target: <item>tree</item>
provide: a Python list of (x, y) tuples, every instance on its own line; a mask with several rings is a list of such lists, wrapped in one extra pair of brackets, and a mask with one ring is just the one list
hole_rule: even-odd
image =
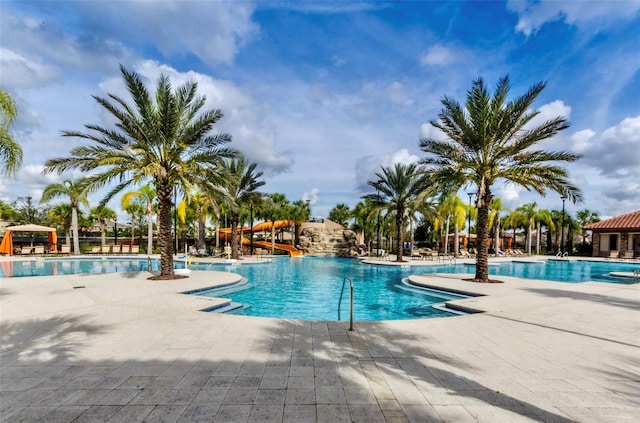
[(259, 180), (264, 173), (260, 171), (256, 171), (257, 164), (248, 162), (242, 155), (240, 158), (225, 161), (224, 166), (226, 171), (224, 188), (226, 189), (226, 194), (225, 199), (229, 205), (231, 229), (231, 247), (233, 259), (238, 259), (240, 248), (237, 228), (241, 211), (243, 206), (255, 201), (263, 195), (257, 190), (264, 185), (264, 181)]
[(392, 167), (382, 167), (380, 172), (376, 173), (377, 181), (368, 181), (369, 185), (376, 189), (378, 193), (365, 195), (363, 198), (367, 198), (375, 203), (378, 207), (387, 209), (389, 213), (395, 213), (396, 239), (396, 262), (403, 262), (402, 248), (405, 212), (410, 203), (417, 201), (418, 197), (425, 189), (423, 174), (417, 164), (405, 164), (397, 163)]
[(23, 154), (22, 150), (19, 144), (13, 137), (10, 132), (10, 128), (17, 114), (17, 108), (15, 102), (9, 93), (0, 88), (0, 174), (10, 176), (14, 175), (22, 164)]
[(311, 210), (309, 202), (304, 200), (296, 200), (291, 204), (290, 217), (294, 223), (294, 240), (296, 248), (300, 244), (299, 237), (300, 227), (302, 222), (308, 221), (311, 215)]
[(288, 210), (289, 203), (284, 194), (280, 193), (272, 193), (268, 197), (263, 203), (263, 207), (259, 214), (262, 218), (271, 222), (272, 224), (271, 229), (271, 254), (273, 255), (275, 251), (275, 221), (287, 218), (288, 214)]
[(78, 215), (78, 209), (79, 205), (89, 206), (87, 196), (88, 186), (86, 178), (81, 178), (75, 181), (69, 180), (65, 180), (61, 183), (56, 183), (46, 186), (43, 192), (40, 202), (45, 203), (57, 197), (68, 197), (72, 212), (72, 226), (74, 255), (80, 255), (79, 238)]
[(439, 120), (430, 122), (432, 126), (444, 133), (446, 140), (427, 138), (421, 140), (420, 147), (427, 155), (422, 161), (434, 184), (445, 190), (457, 190), (465, 186), (473, 185), (477, 186), (476, 205), (478, 212), (477, 226), (478, 246), (475, 277), (471, 280), (478, 282), (489, 282), (488, 271), (488, 219), (490, 202), (493, 198), (492, 187), (499, 179), (535, 191), (544, 196), (548, 190), (555, 191), (575, 202), (582, 200), (581, 190), (569, 181), (567, 170), (553, 162), (575, 162), (581, 155), (563, 151), (547, 151), (536, 149), (538, 143), (555, 135), (568, 127), (565, 117), (556, 117), (537, 125), (531, 120), (540, 113), (531, 109), (532, 104), (545, 87), (545, 83), (539, 83), (530, 88), (525, 94), (510, 101), (506, 101), (509, 91), (509, 78), (506, 76), (500, 79), (492, 96), (481, 78), (475, 80), (467, 94), (465, 108), (452, 98), (445, 96), (442, 100), (443, 108), (439, 114)]
[(125, 210), (129, 209), (131, 205), (135, 203), (135, 201), (142, 201), (146, 209), (147, 217), (147, 234), (148, 240), (147, 249), (147, 253), (151, 254), (153, 250), (153, 217), (155, 213), (155, 207), (156, 191), (151, 185), (145, 184), (137, 190), (129, 191), (124, 193), (121, 198), (121, 207)]
[[(489, 222), (489, 226), (494, 232), (494, 250), (497, 257), (500, 248), (501, 217), (501, 213), (506, 212), (512, 212), (508, 208), (503, 208), (501, 198), (494, 197), (490, 204)], [(477, 212), (476, 217), (477, 219)]]
[(352, 213), (348, 205), (344, 204), (338, 204), (332, 208), (329, 213), (328, 219), (343, 226), (348, 226), (348, 222), (351, 217)]
[(89, 215), (89, 219), (95, 222), (99, 222), (101, 233), (101, 244), (102, 246), (106, 245), (106, 237), (105, 235), (107, 223), (109, 220), (113, 220), (117, 217), (115, 211), (105, 206), (100, 205), (91, 209)]
[(583, 209), (578, 211), (577, 212), (576, 219), (579, 224), (582, 238), (582, 246), (586, 245), (586, 238), (588, 234), (588, 231), (584, 230), (583, 227), (592, 223), (600, 222), (600, 218), (598, 214), (588, 209)]
[(11, 222), (16, 221), (19, 217), (19, 212), (11, 205), (4, 202), (0, 199), (0, 220), (2, 220)]
[(65, 245), (70, 245), (71, 243), (72, 212), (72, 208), (70, 204), (59, 204), (51, 208), (48, 214), (51, 219), (58, 225), (62, 226), (64, 230), (66, 240)]
[[(453, 219), (455, 236), (454, 241), (454, 254), (457, 258), (459, 250), (459, 227), (464, 226), (466, 215), (466, 207), (462, 200), (456, 194), (450, 194), (442, 199), (437, 208), (437, 215), (441, 217), (444, 221), (445, 232), (444, 253), (447, 254), (448, 250), (449, 224)], [(436, 218), (436, 230), (440, 225), (440, 218)]]
[(197, 83), (189, 81), (174, 90), (168, 77), (164, 74), (159, 77), (154, 95), (150, 94), (140, 76), (120, 66), (121, 72), (134, 106), (114, 94), (108, 94), (107, 98), (94, 96), (99, 105), (114, 116), (117, 122), (114, 129), (93, 125), (85, 125), (88, 132), (64, 131), (63, 136), (90, 140), (92, 144), (79, 146), (71, 150), (71, 156), (51, 159), (46, 162), (44, 172), (62, 172), (69, 169), (79, 169), (84, 172), (95, 172), (90, 178), (90, 188), (96, 189), (114, 181), (118, 182), (102, 201), (103, 204), (128, 186), (150, 183), (157, 193), (158, 209), (158, 242), (160, 249), (160, 276), (151, 279), (174, 279), (172, 225), (172, 199), (174, 187), (186, 195), (194, 185), (205, 191), (220, 181), (221, 158), (234, 158), (238, 152), (225, 146), (232, 140), (229, 134), (209, 134), (214, 126), (223, 116), (222, 110), (202, 110), (206, 101), (205, 96), (197, 96)]
[(357, 203), (352, 211), (351, 216), (354, 219), (350, 229), (358, 233), (359, 233), (363, 243), (368, 246), (369, 251), (371, 251), (371, 242), (376, 231), (377, 227), (377, 220), (375, 204), (369, 199), (365, 199)]

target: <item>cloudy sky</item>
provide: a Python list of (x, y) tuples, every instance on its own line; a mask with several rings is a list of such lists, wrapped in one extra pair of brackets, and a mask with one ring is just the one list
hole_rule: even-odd
[[(120, 63), (136, 71), (154, 85), (161, 73), (169, 76), (175, 85), (188, 79), (197, 81), (211, 108), (220, 108), (226, 113), (216, 130), (233, 134), (233, 145), (261, 167), (266, 176), (265, 192), (284, 192), (290, 200), (309, 199), (315, 216), (325, 216), (336, 203), (356, 204), (381, 165), (418, 160), (423, 155), (418, 147), (420, 138), (433, 134), (428, 122), (436, 118), (444, 94), (463, 100), (472, 80), (481, 75), (491, 87), (503, 74), (510, 74), (513, 95), (520, 95), (539, 80), (549, 83), (534, 106), (545, 116), (566, 115), (572, 127), (544, 144), (546, 148), (584, 153), (584, 158), (569, 167), (571, 178), (584, 190), (585, 202), (578, 205), (566, 204), (570, 213), (586, 207), (608, 217), (640, 208), (640, 1), (457, 1), (453, 2), (261, 1), (251, 2), (129, 1), (0, 1), (0, 85), (16, 98), (20, 115), (12, 131), (24, 149), (24, 164), (16, 179), (0, 179), (0, 199), (9, 202), (27, 194), (38, 200), (46, 184), (80, 176), (76, 174), (41, 175), (44, 160), (65, 155), (81, 141), (60, 137), (60, 130), (81, 130), (85, 124), (109, 122), (90, 96), (124, 92), (118, 68)], [(509, 208), (533, 201), (548, 209), (561, 208), (561, 198), (553, 192), (544, 198), (501, 183), (493, 189)], [(108, 205), (117, 210), (119, 203), (114, 200)], [(100, 198), (91, 197), (94, 206)]]

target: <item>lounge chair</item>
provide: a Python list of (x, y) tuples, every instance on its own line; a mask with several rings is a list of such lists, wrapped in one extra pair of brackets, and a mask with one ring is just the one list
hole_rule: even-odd
[(103, 245), (101, 248), (101, 253), (105, 255), (106, 255), (110, 254), (111, 250), (111, 246), (109, 245)]
[(42, 245), (37, 245), (39, 246), (35, 246), (33, 252), (34, 255), (40, 255), (40, 256), (44, 255), (45, 251), (44, 250), (44, 246)]
[(112, 248), (111, 253), (114, 254), (120, 254), (121, 250), (121, 246), (119, 245), (113, 245)]
[(624, 251), (624, 252), (621, 256), (622, 259), (628, 260), (632, 260), (634, 257), (634, 251), (630, 250), (626, 250), (628, 251)]
[(62, 245), (59, 251), (59, 254), (63, 254), (70, 255), (71, 251), (70, 250), (70, 246), (68, 245)]
[(31, 246), (27, 247), (23, 246), (20, 251), (20, 255), (31, 255), (33, 250)]
[(135, 255), (139, 254), (139, 245), (134, 245), (132, 246), (131, 247), (131, 254), (137, 254)]
[(87, 253), (90, 254), (99, 254), (101, 251), (101, 247), (99, 246), (93, 246), (90, 252)]
[(619, 251), (617, 250), (610, 250), (609, 256), (604, 258), (608, 259), (617, 259), (619, 254)]
[(122, 245), (121, 250), (121, 254), (129, 254), (130, 252), (130, 246), (128, 245)]

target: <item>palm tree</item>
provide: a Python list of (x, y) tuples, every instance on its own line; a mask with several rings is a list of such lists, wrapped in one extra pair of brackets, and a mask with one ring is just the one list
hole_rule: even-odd
[(372, 201), (368, 199), (366, 199), (357, 203), (352, 211), (351, 216), (353, 218), (353, 222), (350, 229), (358, 233), (363, 244), (368, 245), (369, 252), (371, 250), (371, 242), (373, 239), (373, 235), (376, 230), (376, 212), (375, 207)]
[(102, 246), (106, 245), (106, 235), (105, 237), (107, 223), (109, 220), (113, 220), (117, 217), (115, 211), (105, 206), (100, 205), (95, 207), (90, 210), (89, 219), (95, 222), (99, 223), (101, 231), (101, 244)]
[(557, 117), (538, 125), (533, 125), (532, 120), (539, 112), (531, 111), (532, 104), (545, 87), (546, 83), (539, 83), (530, 88), (525, 94), (506, 103), (509, 90), (509, 80), (506, 75), (498, 82), (495, 93), (491, 96), (482, 78), (475, 80), (467, 94), (465, 108), (452, 98), (445, 96), (442, 101), (443, 106), (438, 121), (431, 121), (431, 125), (444, 133), (448, 139), (442, 140), (431, 138), (421, 140), (420, 147), (428, 155), (423, 160), (434, 183), (438, 186), (455, 190), (472, 184), (478, 187), (476, 198), (478, 249), (474, 282), (488, 282), (488, 223), (489, 207), (493, 197), (492, 186), (501, 179), (530, 190), (534, 190), (543, 196), (550, 190), (560, 193), (574, 202), (581, 201), (582, 195), (578, 187), (569, 181), (567, 171), (562, 167), (552, 163), (557, 161), (574, 162), (582, 155), (563, 151), (547, 151), (535, 149), (539, 142), (553, 136), (568, 127), (565, 118)]
[(96, 101), (117, 119), (114, 130), (96, 125), (86, 125), (88, 132), (64, 131), (62, 136), (82, 138), (94, 143), (71, 149), (71, 157), (52, 158), (45, 163), (44, 173), (59, 172), (75, 168), (85, 172), (97, 172), (89, 178), (93, 190), (112, 182), (118, 182), (103, 200), (103, 204), (128, 186), (150, 182), (156, 192), (159, 209), (158, 216), (158, 241), (160, 248), (160, 279), (174, 279), (171, 211), (174, 187), (186, 195), (194, 185), (205, 191), (218, 182), (222, 158), (236, 157), (236, 151), (224, 146), (232, 140), (229, 134), (210, 135), (210, 131), (223, 115), (221, 110), (202, 110), (206, 100), (204, 96), (197, 96), (197, 83), (189, 81), (174, 90), (167, 75), (160, 75), (154, 96), (150, 94), (140, 76), (120, 66), (121, 72), (134, 105), (129, 104), (123, 99), (110, 93), (107, 98), (93, 96)]
[(17, 220), (19, 216), (19, 212), (12, 206), (0, 200), (0, 220), (11, 221)]
[(490, 205), (489, 220), (489, 226), (494, 232), (494, 251), (497, 256), (500, 248), (500, 243), (501, 221), (500, 215), (504, 212), (512, 212), (508, 208), (503, 208), (501, 198), (494, 197), (491, 201)]
[(328, 216), (328, 219), (343, 226), (348, 226), (348, 221), (351, 217), (352, 213), (348, 205), (340, 203), (342, 204), (338, 204), (331, 209)]
[(265, 202), (263, 203), (263, 207), (259, 215), (266, 220), (270, 221), (272, 223), (271, 228), (271, 254), (273, 255), (275, 251), (275, 223), (277, 220), (286, 219), (288, 215), (289, 202), (284, 194), (280, 193), (274, 193), (269, 195)]
[(299, 237), (301, 223), (306, 221), (310, 219), (311, 214), (311, 210), (309, 202), (304, 200), (296, 200), (291, 204), (290, 217), (294, 223), (294, 243), (296, 247), (300, 244)]
[(65, 234), (65, 238), (66, 240), (65, 245), (71, 245), (72, 208), (70, 204), (58, 204), (50, 209), (48, 216), (55, 224), (63, 227)]
[(17, 114), (17, 108), (14, 100), (7, 92), (0, 88), (0, 174), (11, 176), (14, 175), (22, 164), (23, 154), (21, 147), (11, 134), (9, 129)]
[(600, 222), (600, 218), (598, 214), (588, 209), (584, 209), (577, 211), (577, 221), (579, 224), (581, 232), (583, 246), (586, 245), (586, 238), (588, 234), (586, 230), (582, 229), (583, 227), (592, 223)]
[[(466, 214), (466, 207), (462, 200), (456, 194), (450, 194), (443, 199), (437, 208), (437, 215), (443, 217), (445, 224), (445, 238), (444, 253), (447, 254), (448, 248), (449, 224), (453, 219), (455, 236), (454, 241), (454, 254), (457, 258), (459, 250), (459, 238), (458, 234), (460, 226), (464, 226)], [(438, 218), (435, 223), (436, 229), (441, 224)]]
[(148, 240), (147, 251), (149, 255), (153, 250), (153, 217), (155, 213), (155, 207), (156, 191), (151, 185), (145, 184), (137, 190), (129, 191), (123, 194), (121, 198), (121, 207), (124, 209), (128, 209), (131, 204), (135, 201), (141, 201), (145, 204), (147, 216), (147, 236)]
[(263, 176), (263, 171), (256, 171), (257, 164), (248, 162), (243, 156), (236, 159), (223, 161), (226, 172), (224, 188), (226, 189), (226, 199), (230, 212), (231, 234), (231, 247), (233, 259), (238, 259), (240, 248), (237, 230), (240, 214), (243, 206), (255, 201), (263, 195), (257, 190), (265, 184), (265, 181), (258, 180)]
[(66, 180), (61, 183), (56, 183), (46, 186), (43, 192), (40, 202), (45, 203), (56, 197), (68, 197), (72, 212), (72, 219), (73, 247), (74, 255), (80, 255), (79, 239), (78, 216), (78, 209), (79, 205), (89, 206), (87, 197), (88, 187), (88, 182), (86, 178), (81, 178), (75, 181)]
[(403, 253), (402, 248), (405, 212), (409, 204), (416, 201), (421, 193), (425, 190), (424, 179), (420, 168), (415, 163), (407, 164), (396, 163), (393, 167), (382, 167), (380, 172), (376, 173), (377, 181), (368, 181), (368, 184), (379, 192), (375, 194), (369, 194), (363, 197), (375, 202), (380, 208), (385, 208), (391, 213), (395, 214), (397, 263), (403, 261)]

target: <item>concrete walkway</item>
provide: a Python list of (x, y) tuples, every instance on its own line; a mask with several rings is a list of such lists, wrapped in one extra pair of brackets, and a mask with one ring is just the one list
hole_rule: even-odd
[(356, 331), (348, 332), (346, 323), (281, 320), (199, 312), (222, 300), (198, 298), (178, 292), (235, 281), (238, 276), (227, 272), (193, 272), (189, 280), (149, 281), (147, 273), (14, 278), (0, 279), (0, 421), (5, 422), (176, 422), (574, 422), (613, 422), (636, 421), (640, 415), (640, 285), (618, 285), (597, 283), (567, 284), (507, 278), (504, 284), (472, 284), (453, 275), (412, 277), (413, 283), (475, 292), (484, 296), (460, 301), (466, 306), (486, 311), (481, 314), (435, 319), (356, 323)]

